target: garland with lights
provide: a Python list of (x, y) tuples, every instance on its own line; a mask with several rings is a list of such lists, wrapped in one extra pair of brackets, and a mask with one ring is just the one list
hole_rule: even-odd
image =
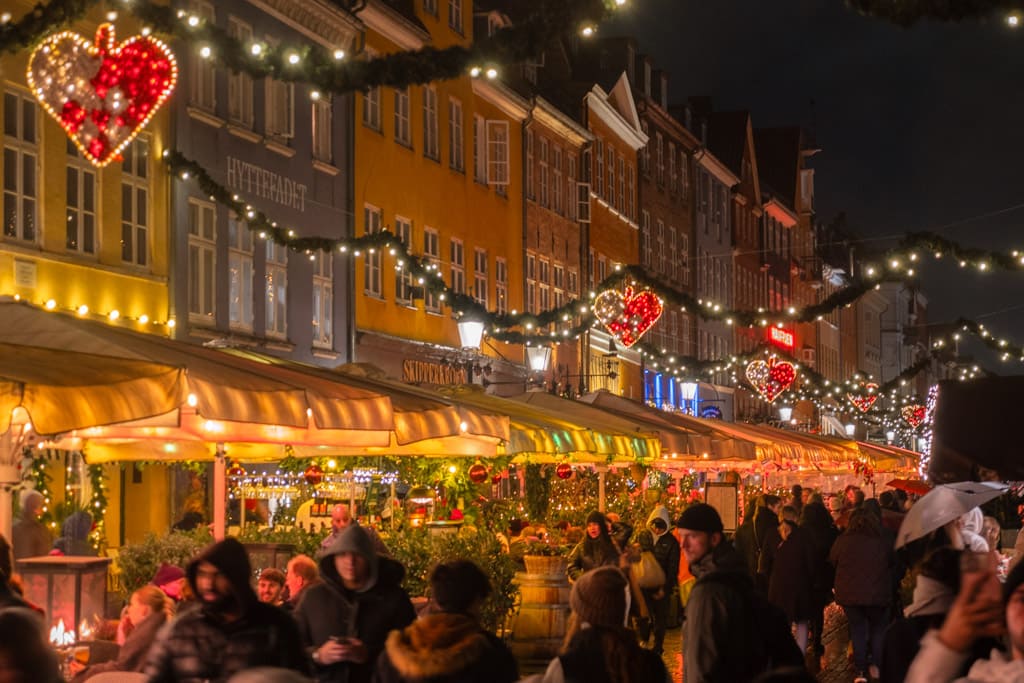
[(108, 505), (107, 490), (105, 483), (106, 478), (102, 465), (88, 465), (87, 472), (89, 478), (91, 494), (87, 509), (93, 517), (95, 523), (88, 540), (97, 551), (101, 551), (106, 547), (105, 518)]

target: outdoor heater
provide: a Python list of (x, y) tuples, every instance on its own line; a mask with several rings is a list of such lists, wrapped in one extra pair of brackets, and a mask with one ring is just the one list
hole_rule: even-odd
[(99, 621), (105, 619), (108, 566), (112, 560), (108, 558), (73, 556), (46, 556), (17, 560), (17, 570), (22, 577), (25, 597), (29, 601), (43, 608), (46, 615), (46, 627), (50, 642), (57, 646), (67, 646), (79, 641), (87, 640)]

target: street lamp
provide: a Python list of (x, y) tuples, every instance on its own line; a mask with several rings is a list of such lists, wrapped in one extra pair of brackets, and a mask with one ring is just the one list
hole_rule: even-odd
[(531, 372), (536, 373), (543, 373), (547, 371), (549, 366), (551, 351), (550, 346), (526, 346), (526, 353), (529, 367)]
[(791, 422), (793, 412), (793, 408), (789, 406), (781, 406), (779, 409), (779, 417), (782, 422)]
[(697, 413), (695, 400), (698, 392), (698, 384), (695, 382), (684, 382), (680, 384), (681, 390), (680, 395), (688, 409), (688, 413), (695, 416)]
[(895, 439), (896, 435), (895, 431), (893, 430), (888, 430), (885, 435), (888, 443), (892, 444)]
[(853, 423), (849, 423), (845, 425), (845, 430), (847, 437), (851, 437), (855, 436), (856, 429), (856, 425)]
[(470, 318), (462, 318), (457, 323), (458, 332), (462, 349), (468, 349), (479, 350), (481, 345), (485, 324), (481, 321)]

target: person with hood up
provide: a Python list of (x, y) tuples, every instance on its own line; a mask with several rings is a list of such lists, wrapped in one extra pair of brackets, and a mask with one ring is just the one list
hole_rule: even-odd
[(571, 553), (568, 559), (567, 574), (571, 582), (577, 580), (583, 573), (602, 566), (613, 566), (620, 567), (622, 563), (622, 552), (610, 535), (607, 521), (604, 515), (598, 511), (592, 511), (587, 518), (584, 539), (578, 543)]
[(408, 595), (400, 585), (406, 571), (400, 563), (375, 552), (372, 537), (359, 525), (353, 522), (322, 555), (319, 563), (321, 582), (308, 588), (293, 613), (304, 641), (313, 658), (319, 683), (369, 683), (374, 665), (384, 648), (387, 637), (392, 630), (403, 629), (415, 620), (416, 614)]
[(87, 511), (78, 511), (66, 518), (62, 526), (62, 535), (54, 543), (54, 548), (66, 556), (96, 556), (97, 552), (89, 542), (88, 537), (92, 529), (93, 519)]
[(21, 510), (19, 520), (12, 526), (12, 538), (14, 560), (30, 557), (43, 556), (48, 554), (52, 547), (53, 541), (52, 535), (45, 525), (38, 519), (42, 515), (45, 502), (43, 495), (36, 490), (26, 489), (21, 492)]
[(390, 633), (373, 675), (373, 683), (418, 683), (424, 681), (435, 683), (511, 683), (518, 680), (518, 666), (511, 652), (500, 639), (482, 628), (477, 617), (480, 606), (491, 591), (490, 582), (482, 570), (469, 560), (457, 560), (436, 566), (430, 577), (432, 611), (402, 630), (395, 630)]
[(966, 549), (973, 552), (987, 552), (991, 549), (982, 534), (984, 529), (984, 515), (980, 508), (975, 507), (960, 517), (959, 522), (960, 534)]
[(278, 608), (260, 602), (250, 584), (251, 566), (244, 546), (236, 539), (228, 538), (209, 546), (186, 567), (186, 576), (199, 604), (182, 613), (162, 631), (150, 652), (144, 671), (149, 683), (201, 683), (207, 681), (225, 681), (235, 673), (251, 667), (266, 666), (286, 668), (305, 673), (309, 672), (309, 661), (295, 624), (287, 614)]
[(723, 522), (717, 511), (709, 504), (699, 503), (685, 509), (675, 524), (681, 531), (681, 547), (691, 572), (697, 579), (686, 607), (683, 628), (683, 657), (686, 683), (741, 683), (780, 666), (803, 666), (803, 657), (792, 636), (785, 614), (772, 604), (756, 589), (743, 560), (724, 536)]
[(647, 527), (654, 536), (654, 545), (653, 552), (666, 577), (666, 582), (663, 588), (646, 596), (651, 615), (654, 639), (653, 651), (659, 655), (663, 652), (664, 640), (668, 624), (670, 600), (675, 599), (675, 593), (678, 586), (678, 579), (680, 555), (680, 546), (674, 535), (669, 532), (671, 521), (668, 510), (659, 504), (652, 512), (647, 521)]

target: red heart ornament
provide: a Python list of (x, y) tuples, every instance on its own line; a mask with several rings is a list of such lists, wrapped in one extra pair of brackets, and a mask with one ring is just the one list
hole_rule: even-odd
[(862, 395), (847, 394), (848, 399), (859, 410), (864, 413), (868, 412), (877, 400), (878, 396), (877, 391), (879, 386), (874, 383), (868, 383), (860, 385), (869, 393)]
[(771, 358), (767, 361), (759, 360), (749, 363), (746, 368), (746, 377), (753, 387), (767, 400), (771, 402), (792, 385), (796, 377), (795, 367), (791, 363)]
[(150, 36), (134, 36), (115, 46), (115, 30), (112, 24), (101, 24), (97, 30), (94, 43), (90, 43), (77, 33), (65, 31), (49, 36), (36, 49), (30, 58), (27, 76), (29, 85), (44, 108), (63, 128), (84, 156), (99, 168), (118, 158), (120, 151), (137, 136), (174, 89), (178, 73), (174, 55), (164, 43)]
[(926, 407), (922, 405), (916, 404), (904, 407), (901, 411), (901, 415), (905, 421), (915, 429), (923, 423), (926, 417)]
[(647, 289), (635, 294), (633, 287), (627, 287), (623, 293), (613, 290), (607, 290), (599, 294), (595, 299), (593, 306), (595, 316), (617, 340), (627, 348), (633, 345), (657, 322), (663, 311), (663, 305), (659, 297)]

